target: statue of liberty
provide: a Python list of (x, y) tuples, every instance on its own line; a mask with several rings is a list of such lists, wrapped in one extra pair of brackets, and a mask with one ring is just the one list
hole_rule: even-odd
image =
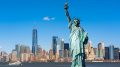
[(65, 8), (66, 15), (69, 23), (70, 37), (70, 51), (72, 58), (72, 63), (71, 67), (85, 67), (85, 50), (84, 45), (87, 44), (88, 40), (88, 38), (87, 34), (84, 30), (80, 25), (80, 20), (76, 18), (75, 17), (72, 23), (71, 19), (69, 15), (68, 8), (68, 3), (65, 3), (64, 10)]

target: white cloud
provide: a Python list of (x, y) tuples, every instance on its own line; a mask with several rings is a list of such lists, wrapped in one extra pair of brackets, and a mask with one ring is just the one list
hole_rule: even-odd
[(46, 17), (43, 18), (43, 20), (48, 21), (50, 21), (50, 18), (46, 16)]
[(55, 17), (50, 17), (47, 16), (43, 17), (43, 20), (46, 21), (51, 21), (55, 20)]

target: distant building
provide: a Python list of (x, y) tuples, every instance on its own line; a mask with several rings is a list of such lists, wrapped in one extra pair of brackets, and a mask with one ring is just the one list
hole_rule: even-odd
[(119, 61), (120, 59), (120, 50), (119, 52)]
[(53, 55), (55, 55), (57, 51), (57, 49), (58, 37), (57, 36), (53, 36), (52, 39), (52, 45)]
[(25, 45), (21, 45), (20, 48), (20, 54), (23, 53), (30, 53), (30, 47)]
[(9, 59), (8, 55), (2, 57), (2, 62), (8, 62), (9, 60)]
[(58, 61), (60, 54), (59, 53), (59, 49), (57, 49), (55, 56), (55, 60)]
[(17, 58), (20, 58), (20, 44), (18, 44), (15, 46), (15, 50), (17, 51)]
[(42, 57), (43, 53), (42, 49), (39, 44), (37, 48), (36, 59), (38, 61), (40, 61)]
[(30, 59), (30, 53), (21, 53), (21, 62), (28, 62)]
[(10, 55), (10, 61), (13, 62), (17, 61), (17, 51), (16, 50), (12, 50), (12, 53)]
[(30, 60), (29, 58), (30, 62), (36, 61), (35, 60), (35, 58), (33, 53), (30, 53)]
[(20, 54), (23, 53), (25, 53), (25, 48), (26, 46), (25, 45), (21, 45), (20, 48)]
[(96, 59), (97, 56), (97, 48), (93, 48), (95, 56)]
[(64, 50), (64, 39), (61, 39), (61, 48), (59, 49)]
[(56, 58), (63, 58), (64, 56), (64, 39), (61, 39), (56, 36), (53, 36), (52, 39), (52, 46), (53, 54), (55, 57)]
[(119, 48), (114, 48), (114, 60), (119, 60)]
[(111, 45), (110, 44), (109, 51), (110, 60), (114, 60), (114, 47), (115, 46)]
[(64, 57), (67, 58), (68, 56), (69, 50), (65, 49), (64, 52)]
[(69, 58), (70, 56), (71, 58), (70, 54), (71, 55), (69, 43), (64, 43), (64, 57), (67, 57), (67, 53)]
[(56, 51), (57, 49), (56, 53), (56, 57), (57, 59), (61, 56), (60, 53), (60, 46), (61, 44), (59, 40), (57, 44), (57, 48)]
[(40, 45), (37, 45), (37, 50), (36, 54), (40, 52), (41, 48), (42, 49)]
[(92, 42), (90, 40), (87, 45), (86, 44), (85, 48), (86, 60), (94, 60), (95, 58), (95, 51), (93, 50), (95, 50), (92, 46)]
[(109, 47), (105, 47), (105, 58), (103, 59), (108, 60), (109, 60), (110, 56), (109, 57), (110, 53), (109, 55), (110, 52)]
[(9, 57), (7, 53), (4, 51), (0, 51), (0, 62), (8, 62), (9, 61)]
[(65, 49), (69, 50), (69, 43), (64, 43), (64, 51)]
[(49, 60), (53, 60), (53, 50), (51, 48), (49, 51)]
[(61, 39), (60, 50), (59, 49), (60, 57), (61, 58), (65, 57), (64, 56), (64, 39)]
[(35, 56), (36, 55), (38, 42), (37, 31), (37, 29), (33, 29), (32, 34), (32, 52)]
[(15, 50), (17, 55), (17, 60), (21, 61), (21, 57), (22, 59), (23, 62), (23, 55), (27, 53), (28, 54), (32, 53), (31, 52), (30, 47), (25, 45), (18, 44), (15, 46)]
[(98, 45), (98, 58), (103, 59), (104, 59), (105, 54), (104, 43), (102, 42), (101, 41)]
[(46, 57), (47, 56), (46, 52), (47, 53), (44, 49), (43, 52), (43, 57)]

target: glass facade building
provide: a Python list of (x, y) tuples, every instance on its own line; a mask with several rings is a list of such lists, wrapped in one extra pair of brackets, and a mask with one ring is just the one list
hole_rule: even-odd
[(36, 55), (38, 42), (37, 35), (37, 29), (33, 29), (32, 34), (32, 52), (35, 56)]

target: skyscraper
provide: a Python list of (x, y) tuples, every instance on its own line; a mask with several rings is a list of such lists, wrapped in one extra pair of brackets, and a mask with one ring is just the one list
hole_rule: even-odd
[[(94, 48), (92, 47), (92, 43), (93, 42), (89, 41), (85, 48), (86, 56), (86, 60), (94, 60), (95, 58)], [(96, 50), (97, 50), (97, 49), (96, 48)]]
[(119, 52), (119, 61), (120, 59), (120, 50)]
[(32, 52), (35, 56), (36, 55), (38, 42), (37, 35), (37, 29), (33, 29), (32, 34)]
[(103, 41), (102, 43), (101, 41), (98, 45), (98, 58), (103, 59), (105, 54), (104, 45)]
[(96, 58), (97, 56), (97, 48), (93, 48), (95, 56)]
[(29, 46), (23, 45), (21, 45), (20, 48), (20, 54), (25, 53), (30, 53), (30, 49)]
[(61, 39), (61, 48), (59, 49), (64, 50), (64, 39)]
[(61, 39), (60, 50), (59, 49), (60, 54), (60, 58), (63, 58), (64, 56), (64, 39)]
[(55, 55), (57, 50), (57, 42), (58, 44), (57, 40), (58, 42), (58, 37), (57, 36), (53, 36), (52, 39), (52, 45), (53, 55)]
[(7, 53), (8, 52), (2, 51), (0, 51), (0, 62), (7, 62), (11, 59), (10, 58)]
[(10, 55), (10, 61), (14, 62), (17, 61), (17, 51), (16, 50), (12, 50), (12, 53)]
[(114, 58), (115, 60), (119, 60), (119, 48), (114, 48)]
[(70, 50), (69, 43), (64, 43), (64, 57), (67, 57), (67, 54), (69, 58), (70, 56), (70, 52), (71, 54)]
[(114, 47), (115, 46), (111, 45), (110, 44), (109, 51), (110, 60), (113, 60), (114, 58), (114, 54), (113, 56), (114, 52)]
[(69, 43), (64, 43), (64, 51), (65, 49), (69, 50)]
[(109, 48), (110, 47), (105, 47), (105, 58), (103, 59), (108, 60), (109, 60), (110, 56), (109, 55), (110, 52), (108, 51), (110, 51)]
[(64, 52), (64, 57), (67, 58), (68, 57), (68, 53), (69, 53), (67, 49), (65, 49)]
[(20, 44), (18, 44), (15, 46), (15, 50), (17, 51), (17, 58), (20, 58)]
[(49, 51), (49, 57), (50, 61), (53, 60), (53, 50), (51, 48)]

